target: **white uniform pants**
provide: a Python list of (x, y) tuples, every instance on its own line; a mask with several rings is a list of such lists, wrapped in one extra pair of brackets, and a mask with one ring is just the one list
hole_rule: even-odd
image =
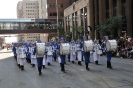
[(78, 61), (81, 61), (82, 59), (82, 51), (77, 51), (77, 57)]
[(58, 58), (58, 62), (61, 63), (61, 59), (59, 55)]
[(47, 59), (45, 55), (44, 54), (43, 61), (43, 65), (46, 65), (47, 61)]
[(37, 63), (36, 58), (31, 58), (31, 64), (36, 64)]
[(17, 63), (20, 64), (20, 59), (18, 58), (18, 54), (17, 56)]
[(93, 54), (94, 61), (100, 61), (100, 55), (95, 52)]
[(72, 54), (74, 53), (71, 53), (70, 56), (70, 61), (75, 61), (76, 57), (77, 56)]
[(53, 57), (51, 56), (47, 56), (47, 62), (52, 63)]
[(27, 59), (23, 58), (21, 58), (19, 59), (20, 63), (20, 66), (24, 66), (25, 60)]

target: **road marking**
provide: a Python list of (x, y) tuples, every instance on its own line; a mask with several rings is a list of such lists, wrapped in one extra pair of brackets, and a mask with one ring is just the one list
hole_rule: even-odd
[(114, 62), (125, 64), (133, 65), (133, 63), (129, 63), (123, 62), (115, 61), (111, 61)]

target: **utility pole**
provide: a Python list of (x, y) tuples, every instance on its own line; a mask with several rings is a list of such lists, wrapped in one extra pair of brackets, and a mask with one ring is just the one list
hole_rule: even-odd
[[(56, 0), (56, 6), (57, 18), (57, 27), (58, 29), (59, 24), (58, 26), (58, 0)], [(57, 28), (57, 32), (59, 38), (59, 29), (58, 30)]]

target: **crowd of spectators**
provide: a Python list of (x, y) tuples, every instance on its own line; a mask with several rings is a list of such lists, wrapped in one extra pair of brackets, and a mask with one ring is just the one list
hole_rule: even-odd
[(127, 37), (120, 37), (116, 39), (117, 41), (118, 46), (117, 50), (113, 51), (112, 53), (112, 57), (126, 58), (133, 59), (133, 37), (125, 36)]

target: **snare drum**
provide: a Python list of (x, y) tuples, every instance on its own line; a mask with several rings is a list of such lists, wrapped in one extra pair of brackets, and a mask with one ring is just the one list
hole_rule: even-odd
[(103, 54), (102, 50), (97, 50), (97, 54), (101, 55), (102, 54)]
[(49, 56), (53, 55), (53, 53), (49, 51), (50, 52), (47, 52), (48, 57)]
[(62, 43), (60, 46), (60, 55), (66, 55), (70, 54), (70, 44), (68, 43)]

